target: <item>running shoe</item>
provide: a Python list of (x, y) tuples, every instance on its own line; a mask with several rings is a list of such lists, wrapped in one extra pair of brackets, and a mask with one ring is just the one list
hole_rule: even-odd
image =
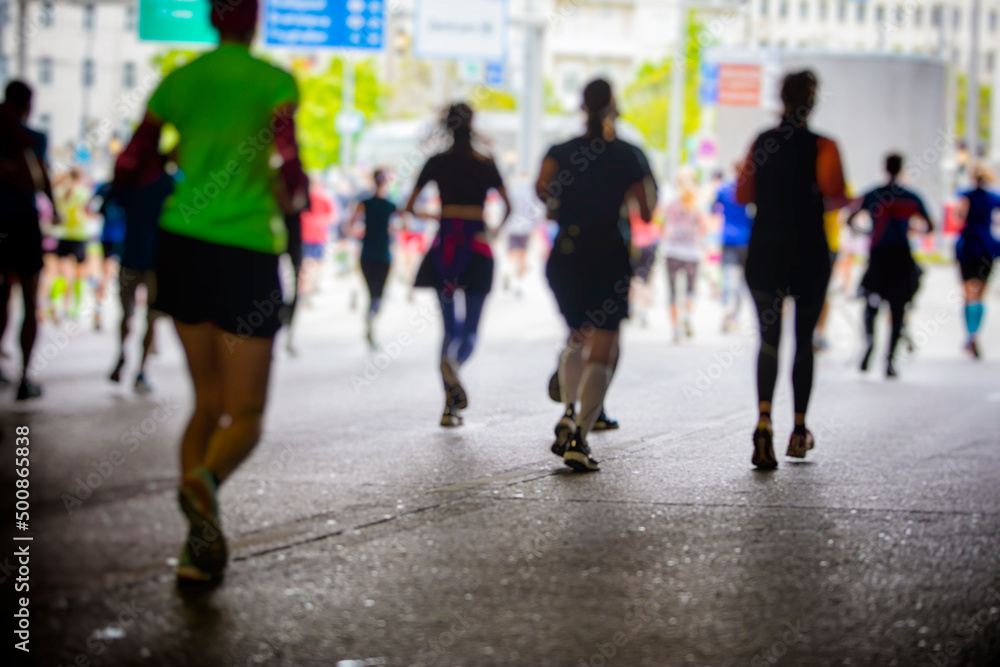
[(558, 403), (562, 403), (561, 388), (557, 369), (555, 373), (551, 376), (548, 387), (549, 396), (551, 400)]
[(221, 577), (221, 574), (215, 575), (202, 570), (194, 564), (191, 558), (189, 547), (186, 542), (182, 549), (175, 572), (178, 580), (182, 582), (201, 583), (210, 583), (218, 581)]
[(873, 345), (870, 345), (864, 355), (860, 365), (860, 370), (865, 373), (869, 367), (870, 358), (873, 351)]
[(123, 369), (126, 362), (124, 356), (121, 356), (117, 362), (115, 367), (109, 377), (109, 381), (117, 383), (120, 382), (121, 376), (121, 372)]
[(759, 469), (774, 469), (778, 467), (778, 463), (773, 450), (773, 436), (771, 428), (758, 425), (753, 437), (754, 451), (752, 458), (752, 464)]
[(448, 406), (461, 410), (468, 408), (468, 402), (466, 393), (460, 382), (457, 372), (458, 368), (457, 363), (447, 358), (442, 358), (441, 365), (441, 371), (445, 386)]
[(686, 337), (691, 338), (693, 337), (693, 329), (691, 323), (689, 319), (684, 319), (684, 330)]
[(28, 400), (38, 398), (42, 395), (42, 388), (38, 385), (29, 382), (25, 379), (22, 379), (17, 391), (16, 400), (19, 401)]
[(463, 425), (463, 420), (456, 409), (450, 405), (446, 405), (441, 420), (440, 425), (443, 427), (455, 427)]
[(807, 429), (804, 434), (792, 433), (786, 453), (786, 456), (801, 459), (805, 458), (808, 451), (814, 448), (815, 444), (814, 438), (811, 432)]
[(602, 410), (595, 423), (592, 429), (594, 431), (600, 431), (615, 430), (619, 428), (619, 424), (618, 421), (608, 417), (602, 405)]
[(143, 373), (139, 373), (136, 378), (134, 388), (137, 393), (146, 394), (153, 392), (153, 386), (148, 382)]
[(551, 447), (552, 453), (559, 457), (563, 457), (566, 451), (569, 442), (577, 430), (577, 426), (574, 411), (570, 406), (554, 428), (555, 439)]
[(895, 378), (899, 376), (894, 366), (894, 363), (890, 360), (887, 365), (886, 370), (886, 378)]
[(588, 472), (600, 470), (599, 462), (591, 457), (591, 451), (588, 445), (583, 438), (578, 428), (566, 448), (563, 457), (564, 463), (569, 467), (579, 472)]
[(967, 342), (964, 349), (975, 359), (980, 359), (980, 353), (976, 341), (973, 339)]
[(202, 466), (186, 476), (178, 493), (179, 503), (190, 525), (187, 543), (191, 563), (203, 572), (215, 576), (221, 575), (225, 568), (228, 558), (228, 550), (218, 516), (217, 486), (210, 471)]

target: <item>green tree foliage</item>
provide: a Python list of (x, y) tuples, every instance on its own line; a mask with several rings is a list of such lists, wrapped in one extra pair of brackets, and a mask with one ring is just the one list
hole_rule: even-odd
[[(306, 60), (293, 63), (292, 72), (298, 82), (300, 93), (300, 104), (296, 119), (301, 156), (306, 170), (319, 170), (338, 163), (340, 158), (340, 140), (335, 127), (336, 114), (341, 108), (342, 86), (345, 60), (339, 57), (332, 60), (328, 69), (320, 72), (313, 71)], [(354, 61), (355, 77), (355, 108), (363, 113), (366, 120), (370, 120), (380, 112), (380, 102), (384, 97), (384, 92), (378, 80), (375, 65), (371, 60)], [(170, 50), (153, 57), (153, 66), (158, 69), (163, 77), (195, 59), (202, 52), (190, 50)]]
[[(301, 156), (306, 170), (318, 170), (339, 163), (341, 138), (337, 133), (335, 125), (336, 114), (340, 111), (342, 103), (342, 88), (345, 62), (343, 58), (334, 58), (325, 72), (312, 73), (303, 66), (293, 66), (293, 73), (299, 82), (300, 94), (300, 106), (296, 117)], [(370, 61), (356, 61), (354, 65), (355, 77), (355, 108), (364, 114), (367, 121), (378, 115), (381, 92), (374, 63)]]
[[(980, 141), (989, 144), (992, 128), (991, 129), (990, 100), (992, 91), (989, 85), (981, 85), (979, 93), (979, 112), (980, 124), (978, 133)], [(966, 128), (966, 111), (968, 82), (965, 74), (959, 74), (957, 84), (955, 129), (957, 137), (964, 137)]]
[[(622, 116), (642, 132), (650, 146), (665, 149), (671, 93), (671, 77), (674, 60), (671, 55), (658, 64), (646, 63), (641, 66), (634, 81), (625, 91)], [(702, 47), (710, 45), (705, 43), (704, 36), (709, 34), (697, 20), (693, 12), (689, 16), (687, 39), (683, 55), (684, 71), (684, 109), (683, 132), (686, 137), (698, 130), (700, 120), (700, 109), (698, 101), (698, 89)]]

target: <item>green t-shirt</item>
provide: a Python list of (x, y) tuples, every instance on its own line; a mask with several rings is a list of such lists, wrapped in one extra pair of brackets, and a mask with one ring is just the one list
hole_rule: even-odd
[(268, 162), (274, 151), (273, 111), (282, 106), (299, 102), (296, 82), (289, 73), (251, 56), (247, 46), (223, 43), (219, 47), (171, 73), (161, 83), (149, 102), (149, 111), (175, 127), (179, 133), (178, 162), (184, 177), (164, 207), (160, 223), (161, 229), (209, 242), (275, 254), (285, 251), (287, 234), (275, 195), (277, 173)]

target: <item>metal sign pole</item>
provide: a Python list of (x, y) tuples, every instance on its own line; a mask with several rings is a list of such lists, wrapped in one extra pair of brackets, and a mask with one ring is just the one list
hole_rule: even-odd
[(966, 116), (965, 133), (969, 158), (969, 177), (972, 178), (972, 169), (979, 159), (979, 58), (980, 54), (979, 23), (981, 12), (981, 0), (973, 0), (969, 17), (971, 37), (970, 44), (968, 73), (966, 79)]
[(674, 52), (671, 75), (671, 93), (668, 111), (667, 162), (667, 169), (666, 178), (670, 181), (675, 180), (679, 171), (681, 162), (684, 106), (684, 81), (686, 66), (686, 45), (688, 26), (688, 8), (686, 0), (678, 0), (678, 42)]
[(543, 23), (536, 14), (534, 1), (529, 0), (526, 10), (527, 14), (525, 22), (524, 86), (523, 97), (521, 105), (522, 129), (521, 145), (519, 153), (519, 167), (522, 172), (531, 173), (536, 167), (542, 137), (541, 124), (544, 111), (543, 104), (544, 86), (541, 75), (542, 63), (541, 51), (543, 34)]

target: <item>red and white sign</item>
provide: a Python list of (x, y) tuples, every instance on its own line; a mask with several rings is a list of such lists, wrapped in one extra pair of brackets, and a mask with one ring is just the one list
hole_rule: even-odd
[(718, 104), (725, 106), (743, 106), (756, 107), (761, 106), (762, 100), (763, 78), (763, 69), (761, 65), (738, 64), (719, 64), (719, 76)]

